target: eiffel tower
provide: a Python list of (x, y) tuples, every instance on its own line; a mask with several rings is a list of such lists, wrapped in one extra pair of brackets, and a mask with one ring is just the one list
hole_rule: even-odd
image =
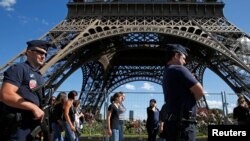
[[(197, 75), (198, 79), (202, 84), (205, 70), (209, 69), (219, 76), (236, 94), (243, 94), (248, 97), (250, 92), (250, 55), (249, 36), (227, 20), (224, 16), (223, 11), (225, 4), (219, 0), (116, 0), (112, 1), (100, 0), (70, 0), (67, 4), (68, 12), (67, 16), (57, 25), (43, 36), (39, 39), (48, 41), (54, 43), (57, 48), (51, 48), (48, 52), (48, 60), (41, 70), (45, 77), (48, 84), (46, 88), (52, 88), (55, 90), (73, 73), (80, 68), (82, 72), (82, 86), (80, 98), (84, 108), (91, 108), (94, 112), (100, 110), (107, 96), (118, 87), (124, 84), (135, 81), (150, 81), (161, 85), (164, 65), (165, 65), (164, 56), (166, 48), (165, 44), (181, 44), (190, 49), (187, 67)], [(1, 77), (6, 69), (11, 65), (25, 60), (25, 49), (15, 57), (0, 68)], [(197, 103), (201, 107), (207, 107), (205, 97)]]

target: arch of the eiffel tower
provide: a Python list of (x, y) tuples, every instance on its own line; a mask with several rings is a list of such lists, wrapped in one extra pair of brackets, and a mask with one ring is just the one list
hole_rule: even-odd
[[(123, 84), (135, 81), (149, 81), (161, 85), (163, 70), (165, 64), (164, 57), (166, 48), (165, 44), (181, 44), (190, 49), (188, 59), (187, 67), (198, 76), (199, 81), (203, 83), (204, 70), (209, 69), (221, 78), (235, 93), (247, 95), (250, 91), (250, 64), (249, 57), (250, 53), (249, 40), (249, 36), (227, 20), (224, 16), (223, 9), (226, 4), (221, 1), (213, 0), (119, 0), (108, 2), (101, 0), (95, 0), (83, 1), (70, 1), (67, 3), (68, 13), (65, 19), (49, 31), (43, 35), (40, 39), (54, 43), (56, 48), (50, 48), (47, 63), (40, 69), (46, 78), (47, 83), (46, 88), (50, 87), (55, 90), (72, 74), (80, 68), (82, 72), (82, 86), (80, 97), (83, 106), (91, 108), (95, 111), (99, 110), (104, 102), (106, 97), (114, 90)], [(1, 69), (1, 75), (11, 64), (26, 60), (24, 54), (25, 50), (6, 63)], [(205, 97), (197, 104), (202, 107), (207, 106)]]

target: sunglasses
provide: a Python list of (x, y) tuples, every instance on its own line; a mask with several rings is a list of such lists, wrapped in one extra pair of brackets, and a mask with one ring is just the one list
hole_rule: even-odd
[(39, 50), (30, 50), (34, 52), (35, 52), (40, 55), (44, 55), (47, 56), (47, 53)]

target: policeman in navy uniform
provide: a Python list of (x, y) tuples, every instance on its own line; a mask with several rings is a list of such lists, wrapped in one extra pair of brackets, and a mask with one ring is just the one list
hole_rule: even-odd
[(47, 42), (42, 40), (33, 40), (27, 42), (27, 47), (26, 51), (27, 61), (22, 63), (15, 64), (9, 68), (4, 72), (4, 77), (0, 95), (1, 103), (1, 114), (6, 115), (1, 117), (0, 128), (0, 140), (7, 140), (23, 141), (38, 140), (36, 139), (32, 138), (30, 134), (34, 128), (40, 124), (44, 117), (44, 112), (40, 107), (40, 98), (37, 93), (32, 92), (32, 89), (45, 84), (41, 74), (39, 70), (44, 64), (48, 48), (52, 45)]
[(167, 141), (195, 141), (195, 120), (194, 120), (196, 112), (196, 101), (200, 99), (204, 96), (204, 91), (202, 86), (195, 78), (189, 70), (184, 66), (186, 57), (188, 56), (187, 49), (181, 45), (177, 44), (168, 44), (167, 47), (166, 64), (163, 77), (163, 86), (162, 84), (163, 89), (166, 106), (167, 115), (164, 122), (164, 126), (166, 123), (166, 131), (164, 136)]

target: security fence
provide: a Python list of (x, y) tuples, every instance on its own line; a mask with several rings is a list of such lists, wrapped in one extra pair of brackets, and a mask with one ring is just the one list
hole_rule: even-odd
[[(147, 132), (145, 126), (147, 116), (146, 109), (149, 105), (150, 99), (155, 99), (157, 102), (157, 106), (160, 110), (164, 102), (164, 97), (162, 92), (124, 92), (126, 96), (124, 103), (126, 109), (126, 120), (124, 126), (125, 131), (124, 132), (125, 136), (131, 136), (146, 137)], [(197, 115), (197, 120), (198, 122), (197, 127), (198, 135), (207, 135), (207, 126), (214, 124), (236, 124), (232, 116), (233, 108), (237, 106), (237, 100), (238, 96), (234, 93), (228, 93), (222, 92), (220, 93), (207, 93), (205, 97), (209, 108), (209, 110), (203, 108), (198, 110)], [(85, 120), (84, 125), (83, 132), (83, 136), (93, 137), (94, 136), (98, 136), (105, 137), (106, 115), (106, 109), (110, 103), (110, 97), (115, 93), (111, 93), (106, 99), (100, 111), (99, 116), (95, 116), (95, 120)]]
[[(127, 109), (126, 116), (127, 120), (145, 120), (146, 118), (146, 109), (149, 105), (150, 98), (151, 99), (155, 99), (157, 102), (157, 106), (160, 110), (162, 108), (161, 107), (164, 103), (164, 97), (162, 92), (123, 92), (126, 94), (126, 98), (124, 102), (124, 106), (125, 105)], [(233, 112), (233, 108), (237, 106), (237, 94), (233, 93), (228, 93), (222, 92), (220, 93), (207, 93), (205, 97), (209, 109), (217, 109), (221, 111), (223, 115), (223, 116), (227, 116)], [(109, 98), (107, 98), (107, 102), (109, 105)], [(104, 112), (104, 106), (101, 111)], [(112, 95), (111, 93), (110, 96)]]

